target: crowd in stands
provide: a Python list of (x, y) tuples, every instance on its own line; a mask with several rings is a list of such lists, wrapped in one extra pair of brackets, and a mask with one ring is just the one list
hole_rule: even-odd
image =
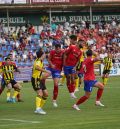
[(3, 25), (1, 20), (0, 27), (0, 61), (3, 61), (5, 57), (9, 54), (13, 54), (13, 60), (20, 66), (26, 65), (31, 66), (36, 55), (35, 56), (36, 51), (39, 47), (43, 47), (44, 51), (48, 52), (52, 49), (53, 49), (54, 45), (58, 43), (61, 44), (62, 48), (66, 48), (69, 44), (69, 37), (72, 33), (73, 34), (77, 35), (79, 41), (80, 40), (84, 40), (85, 42), (84, 47), (87, 48), (87, 46), (92, 46), (92, 50), (93, 49), (99, 53), (100, 53), (101, 58), (105, 57), (109, 51), (114, 54), (115, 58), (119, 61), (120, 61), (120, 22), (113, 18), (111, 22), (109, 23), (104, 21), (104, 17), (101, 17), (101, 20), (97, 23), (90, 25), (89, 22), (82, 21), (79, 23), (74, 22), (72, 23), (66, 22), (62, 25), (58, 24), (57, 25), (53, 18), (53, 20), (51, 23), (51, 27), (48, 23), (44, 22), (42, 26), (42, 30), (39, 32), (37, 32), (32, 24), (27, 24), (24, 29), (21, 27), (17, 27), (17, 29), (10, 28), (9, 32), (5, 33)]

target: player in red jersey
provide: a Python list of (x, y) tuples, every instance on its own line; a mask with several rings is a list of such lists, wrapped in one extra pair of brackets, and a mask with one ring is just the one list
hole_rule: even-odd
[(75, 35), (71, 35), (70, 37), (70, 41), (71, 45), (67, 48), (64, 54), (64, 64), (63, 62), (64, 66), (64, 73), (66, 77), (67, 85), (69, 92), (72, 98), (76, 98), (75, 94), (74, 96), (75, 84), (75, 79), (76, 67), (78, 63), (81, 56), (81, 52), (79, 44), (77, 42), (77, 36)]
[(96, 105), (100, 106), (104, 106), (100, 101), (100, 99), (102, 95), (104, 89), (104, 85), (100, 82), (97, 81), (95, 77), (94, 70), (94, 63), (100, 60), (100, 59), (101, 58), (97, 57), (93, 59), (92, 57), (93, 53), (92, 50), (88, 50), (86, 53), (87, 57), (84, 61), (83, 64), (83, 68), (82, 66), (84, 73), (84, 85), (85, 95), (80, 98), (76, 103), (76, 104), (73, 105), (73, 108), (77, 110), (80, 110), (78, 106), (79, 105), (86, 101), (90, 96), (92, 91), (93, 87), (97, 87), (98, 88), (96, 100)]
[(54, 83), (53, 98), (53, 106), (56, 107), (58, 106), (56, 102), (58, 94), (58, 85), (61, 75), (61, 73), (63, 65), (63, 56), (64, 50), (61, 49), (61, 45), (60, 44), (56, 44), (55, 46), (55, 50), (51, 50), (50, 55), (49, 53), (48, 61), (50, 65), (49, 64), (49, 69), (51, 72)]

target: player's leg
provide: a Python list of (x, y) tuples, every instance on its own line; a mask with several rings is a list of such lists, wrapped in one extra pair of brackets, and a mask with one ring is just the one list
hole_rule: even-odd
[(81, 87), (83, 80), (83, 73), (79, 73), (81, 74), (78, 74), (79, 78), (79, 87)]
[(96, 99), (96, 105), (99, 106), (104, 106), (100, 101), (101, 98), (104, 90), (104, 86), (101, 82), (97, 82), (93, 85), (98, 88)]
[(44, 104), (45, 104), (48, 97), (48, 92), (46, 88), (44, 91), (43, 89), (43, 95), (41, 99), (40, 109), (41, 108), (43, 108)]
[(45, 104), (48, 97), (48, 92), (46, 88), (45, 83), (44, 84), (42, 79), (40, 82), (40, 89), (42, 90), (42, 94), (41, 99), (39, 113), (42, 114), (46, 114), (46, 112), (42, 109), (44, 105)]
[(55, 68), (52, 72), (52, 76), (54, 84), (53, 95), (53, 106), (56, 107), (58, 106), (56, 100), (57, 102), (58, 92), (58, 85), (61, 75), (61, 71), (59, 70), (55, 70)]
[(12, 98), (12, 102), (15, 103), (16, 102), (16, 98), (18, 94), (19, 94), (21, 89), (21, 85), (17, 82), (14, 80), (12, 80), (11, 82), (13, 89), (14, 87), (14, 92)]
[(80, 98), (73, 106), (73, 108), (79, 111), (80, 110), (78, 106), (83, 103), (88, 99), (89, 99), (89, 98), (91, 94), (91, 92), (89, 92), (85, 91), (85, 95)]
[(81, 97), (73, 106), (74, 109), (79, 110), (80, 110), (78, 106), (83, 103), (88, 99), (89, 99), (90, 96), (93, 88), (93, 84), (92, 81), (84, 81), (84, 89), (85, 93), (84, 96)]
[(0, 87), (0, 95), (1, 95), (5, 88), (6, 84), (3, 78), (1, 78)]
[(104, 87), (106, 84), (107, 84), (109, 75), (109, 71), (105, 70), (104, 72), (103, 70), (103, 76), (102, 77)]
[(79, 88), (79, 78), (77, 74), (75, 76), (75, 92), (79, 91), (78, 86)]
[(53, 78), (54, 85), (53, 94), (53, 106), (56, 107), (58, 106), (56, 100), (57, 102), (58, 92), (58, 86), (59, 78)]
[(43, 110), (42, 112), (41, 104), (43, 93), (42, 89), (40, 88), (41, 86), (39, 85), (41, 85), (39, 80), (37, 78), (33, 78), (32, 76), (31, 81), (32, 85), (35, 92), (37, 93), (35, 101), (36, 105), (36, 110), (33, 112), (40, 114), (46, 114)]
[(71, 97), (75, 99), (76, 98), (77, 98), (74, 93), (75, 91), (75, 77), (76, 73), (72, 72), (70, 76), (72, 77), (70, 77), (71, 81), (70, 79), (71, 84), (70, 82), (71, 92)]
[(7, 89), (7, 102), (11, 102), (12, 101), (11, 98), (11, 91), (12, 87), (11, 83), (9, 83), (6, 85)]
[(62, 86), (63, 86), (65, 82), (66, 76), (63, 74), (61, 79), (60, 80), (59, 84), (57, 85)]

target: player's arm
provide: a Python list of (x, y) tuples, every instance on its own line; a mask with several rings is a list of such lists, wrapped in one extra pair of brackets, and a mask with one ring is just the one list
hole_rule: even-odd
[(37, 66), (37, 63), (35, 69), (42, 72), (49, 73), (51, 73), (49, 71), (44, 69), (45, 68), (41, 68), (38, 64)]

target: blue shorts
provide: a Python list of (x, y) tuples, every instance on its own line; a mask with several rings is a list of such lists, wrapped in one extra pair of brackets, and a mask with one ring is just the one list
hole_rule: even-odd
[(99, 82), (96, 80), (93, 80), (89, 81), (84, 81), (84, 90), (88, 92), (92, 92), (92, 90), (95, 84), (95, 83)]
[(61, 72), (62, 71), (51, 68), (47, 68), (47, 70), (49, 70), (51, 72), (52, 78), (61, 78)]
[(83, 77), (83, 73), (78, 73), (78, 77), (81, 78)]
[(64, 66), (64, 74), (67, 75), (76, 73), (75, 69), (74, 71), (74, 66)]

